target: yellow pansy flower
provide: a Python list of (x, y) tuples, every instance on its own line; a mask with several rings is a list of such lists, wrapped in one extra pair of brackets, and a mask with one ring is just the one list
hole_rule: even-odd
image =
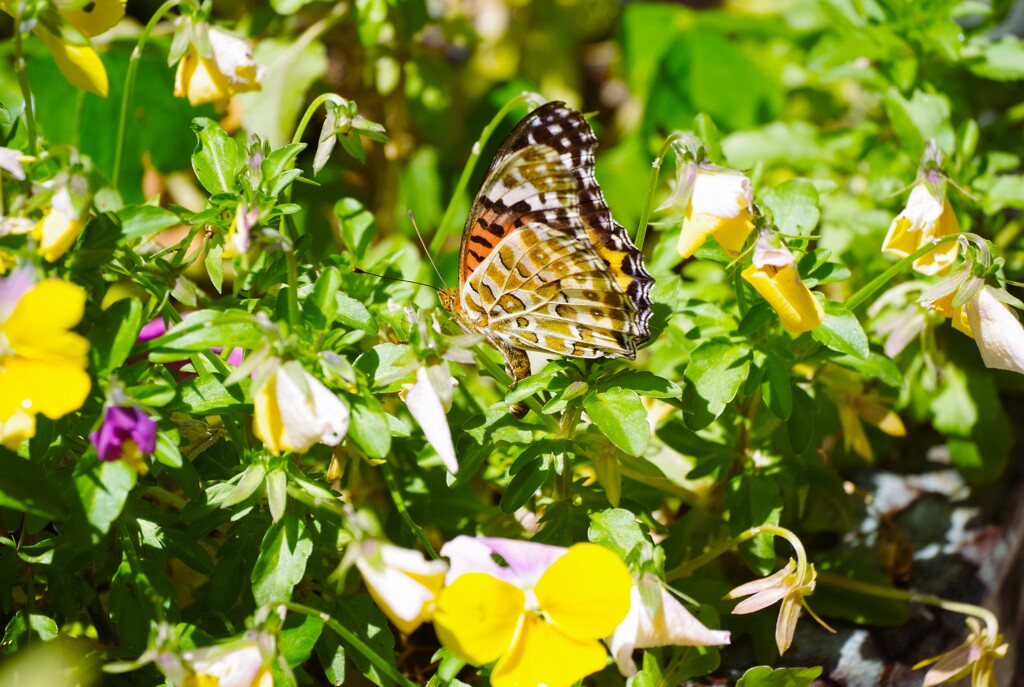
[(318, 442), (334, 447), (339, 444), (347, 432), (349, 421), (349, 408), (318, 380), (306, 371), (299, 362), (292, 360), (281, 363), (277, 358), (269, 360), (270, 372), (257, 373), (257, 379), (263, 381), (252, 391), (254, 404), (254, 433), (274, 455), (287, 451), (303, 453)]
[(179, 62), (176, 73), (174, 95), (178, 97), (187, 97), (193, 106), (212, 102), (220, 109), (225, 109), (231, 96), (237, 93), (260, 90), (261, 71), (252, 58), (251, 51), (247, 41), (210, 26), (208, 30), (208, 38), (211, 55), (207, 56), (201, 55), (194, 45), (190, 45), (189, 49)]
[[(599, 639), (610, 636), (629, 611), (631, 576), (622, 561), (612, 552), (595, 544), (580, 543), (566, 549), (533, 543), (499, 539), (459, 537), (445, 546), (441, 553), (452, 558), (447, 585), (439, 594), (433, 624), (442, 643), (459, 658), (477, 664), (496, 662), (489, 679), (494, 687), (546, 684), (550, 687), (567, 687), (604, 667), (608, 657)], [(500, 567), (488, 553), (499, 555), (508, 565)]]
[[(943, 156), (934, 141), (930, 141), (923, 156), (918, 178), (909, 196), (906, 207), (892, 222), (883, 243), (882, 250), (902, 258), (907, 256), (939, 238), (960, 232), (959, 222), (946, 195), (946, 178), (940, 169)], [(959, 244), (955, 241), (950, 241), (918, 258), (913, 262), (913, 268), (922, 274), (933, 275), (945, 272), (954, 262), (959, 250)]]
[(950, 319), (955, 329), (973, 338), (977, 344), (985, 366), (992, 369), (1000, 369), (1024, 374), (1024, 328), (1013, 310), (999, 298), (995, 289), (986, 285), (981, 287), (973, 298), (962, 307), (954, 308), (952, 304), (956, 290), (930, 303), (929, 308)]
[(708, 163), (699, 163), (695, 168), (685, 216), (677, 245), (678, 253), (684, 257), (689, 257), (712, 235), (727, 254), (734, 257), (740, 253), (746, 240), (753, 228), (752, 216), (753, 192), (749, 179), (740, 172)]
[(753, 286), (778, 314), (783, 327), (792, 334), (799, 334), (808, 331), (821, 324), (824, 316), (823, 308), (800, 278), (794, 256), (784, 245), (777, 247), (773, 246), (769, 232), (762, 232), (754, 249), (752, 264), (742, 271), (742, 277)]
[(54, 420), (81, 407), (91, 387), (90, 376), (86, 373), (88, 340), (70, 331), (82, 318), (86, 297), (85, 291), (77, 285), (58, 279), (48, 279), (35, 284), (26, 270), (18, 270), (0, 281), (0, 420), (6, 423), (19, 411), (33, 416), (41, 413)]
[(48, 262), (53, 262), (59, 259), (74, 243), (82, 232), (85, 224), (84, 220), (71, 218), (62, 210), (54, 206), (46, 211), (43, 217), (36, 226), (32, 233), (33, 237), (39, 242), (39, 254)]

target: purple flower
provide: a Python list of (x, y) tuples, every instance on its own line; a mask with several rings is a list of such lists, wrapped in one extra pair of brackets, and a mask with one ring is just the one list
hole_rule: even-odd
[(134, 406), (107, 406), (101, 426), (89, 436), (95, 446), (100, 460), (113, 461), (123, 457), (136, 458), (141, 455), (150, 454), (155, 450), (157, 425), (141, 408)]

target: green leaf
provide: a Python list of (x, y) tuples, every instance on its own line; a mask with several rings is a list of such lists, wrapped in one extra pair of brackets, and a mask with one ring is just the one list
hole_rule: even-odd
[(837, 302), (826, 299), (824, 306), (825, 315), (821, 324), (810, 331), (812, 338), (830, 349), (862, 359), (867, 359), (870, 352), (868, 339), (860, 322), (855, 315), (842, 304)]
[(791, 446), (796, 454), (802, 454), (808, 449), (814, 436), (815, 424), (814, 418), (818, 411), (818, 404), (809, 396), (805, 390), (798, 386), (793, 386), (793, 411), (787, 423), (787, 428)]
[(602, 389), (611, 386), (616, 386), (634, 391), (641, 395), (653, 398), (679, 398), (683, 390), (675, 383), (647, 371), (630, 371), (625, 373), (616, 375), (600, 385)]
[(735, 687), (809, 687), (822, 672), (822, 667), (798, 668), (785, 668), (773, 669), (767, 666), (760, 666), (748, 669), (737, 682)]
[(325, 269), (318, 278), (310, 295), (304, 302), (304, 313), (315, 330), (322, 332), (328, 330), (334, 321), (338, 310), (338, 302), (336, 295), (341, 285), (341, 275), (339, 270), (332, 266)]
[(260, 347), (264, 341), (265, 331), (252, 315), (245, 311), (236, 309), (220, 310), (209, 309), (195, 312), (161, 336), (142, 347), (147, 350), (158, 350), (166, 352), (202, 352), (214, 347), (255, 349)]
[(613, 387), (607, 390), (592, 392), (586, 397), (583, 404), (584, 408), (591, 420), (611, 442), (629, 455), (638, 456), (643, 454), (650, 442), (650, 427), (647, 421), (647, 414), (639, 397), (635, 391), (618, 387)]
[(894, 130), (903, 142), (908, 154), (916, 160), (924, 149), (925, 142), (934, 137), (942, 150), (951, 151), (955, 149), (954, 131), (950, 122), (951, 108), (949, 101), (944, 95), (927, 93), (920, 90), (915, 90), (910, 100), (905, 99), (895, 87), (891, 87), (884, 97), (884, 107)]
[(503, 512), (509, 514), (513, 513), (526, 504), (529, 500), (543, 485), (553, 473), (544, 459), (538, 458), (529, 462), (518, 471), (503, 491), (500, 501), (500, 506)]
[(294, 668), (308, 660), (315, 646), (323, 631), (324, 623), (320, 618), (301, 614), (290, 614), (285, 620), (280, 632), (277, 647), (280, 653), (286, 660), (289, 666)]
[(723, 412), (727, 404), (731, 402), (750, 373), (751, 351), (745, 343), (732, 341), (722, 337), (717, 337), (703, 343), (691, 352), (684, 376), (690, 383), (684, 387), (683, 400), (692, 413), (685, 416), (686, 424), (692, 429), (699, 429), (708, 425)]
[(997, 40), (979, 45), (972, 43), (971, 48), (975, 48), (980, 51), (980, 61), (970, 61), (966, 63), (967, 68), (974, 73), (985, 78), (996, 81), (1016, 81), (1024, 79), (1024, 41), (1014, 35), (1004, 35)]
[(122, 236), (126, 239), (132, 239), (154, 235), (162, 231), (178, 225), (181, 221), (175, 213), (160, 207), (146, 204), (126, 206), (116, 213), (121, 225)]
[(338, 291), (335, 295), (337, 307), (336, 319), (347, 326), (356, 329), (362, 330), (372, 335), (377, 333), (378, 329), (376, 321), (363, 303), (350, 297), (342, 291)]
[(218, 414), (225, 411), (238, 410), (247, 406), (246, 396), (250, 381), (245, 379), (239, 384), (227, 388), (214, 376), (206, 374), (198, 377), (190, 377), (182, 382), (178, 387), (179, 397), (171, 408), (193, 415), (205, 415)]
[[(735, 537), (751, 527), (765, 524), (778, 525), (783, 505), (782, 496), (774, 479), (765, 475), (739, 475), (730, 481), (723, 505), (728, 509), (730, 531)], [(772, 571), (775, 560), (774, 537), (769, 534), (760, 534), (739, 547), (741, 555), (752, 569), (765, 576)]]
[[(290, 143), (274, 150), (260, 163), (260, 169), (263, 179), (264, 192), (268, 195), (275, 196), (282, 190), (279, 178), (294, 170), (296, 157), (306, 147), (306, 143)], [(295, 176), (288, 174), (290, 180)]]
[(260, 547), (260, 553), (251, 574), (253, 596), (257, 605), (290, 600), (293, 588), (302, 578), (305, 572), (307, 561), (312, 551), (313, 543), (307, 536), (302, 519), (293, 514), (287, 514), (282, 520), (269, 528)]
[(142, 326), (143, 303), (135, 298), (127, 298), (115, 302), (104, 311), (89, 332), (91, 363), (100, 378), (105, 378), (113, 371), (122, 366), (132, 350)]
[(376, 233), (375, 217), (355, 198), (343, 198), (334, 204), (334, 212), (339, 222), (339, 231), (341, 239), (358, 260), (363, 259), (373, 237)]
[(222, 293), (222, 288), (224, 275), (223, 258), (222, 259), (223, 245), (208, 243), (205, 254), (204, 262), (212, 285), (218, 293)]
[(157, 436), (154, 456), (157, 461), (172, 468), (180, 468), (183, 464), (183, 457), (178, 446), (177, 439), (178, 437), (177, 432), (173, 432), (175, 440), (171, 439), (168, 432), (160, 431)]
[(387, 416), (381, 404), (375, 397), (348, 397), (351, 402), (351, 419), (348, 435), (370, 458), (386, 458), (391, 446), (391, 436)]
[(626, 562), (641, 547), (648, 542), (644, 535), (644, 529), (634, 513), (628, 510), (618, 508), (614, 508), (592, 513), (590, 517), (591, 523), (588, 532), (588, 539), (592, 542), (603, 546), (613, 551)]
[(789, 420), (793, 408), (792, 383), (788, 369), (784, 362), (775, 354), (767, 350), (764, 365), (764, 376), (762, 384), (762, 393), (767, 406), (775, 416), (782, 420)]
[(803, 179), (791, 179), (771, 189), (764, 197), (764, 204), (771, 210), (774, 223), (783, 234), (794, 236), (805, 236), (810, 234), (820, 219), (819, 198), (817, 190), (811, 182)]
[(192, 166), (199, 181), (210, 194), (224, 193), (234, 191), (237, 187), (235, 174), (240, 164), (238, 147), (233, 139), (212, 119), (201, 117), (192, 120), (192, 129), (197, 137), (197, 146), (192, 155)]
[(106, 462), (87, 456), (79, 459), (74, 470), (74, 483), (85, 517), (85, 522), (78, 526), (85, 527), (91, 526), (89, 536), (93, 544), (98, 544), (122, 511), (129, 493), (136, 483), (137, 473), (120, 460)]
[(0, 451), (0, 506), (51, 519), (62, 519), (67, 517), (68, 511), (67, 505), (57, 490), (47, 479), (42, 467), (34, 462), (22, 459), (6, 452)]

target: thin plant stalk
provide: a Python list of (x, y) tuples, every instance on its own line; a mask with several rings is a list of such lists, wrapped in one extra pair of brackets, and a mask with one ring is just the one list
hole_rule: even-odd
[(959, 238), (966, 234), (951, 234), (935, 240), (900, 260), (856, 292), (846, 300), (845, 305), (851, 311), (862, 305), (877, 291), (886, 285), (890, 280), (903, 271), (916, 260), (930, 252), (939, 246)]
[(805, 550), (800, 540), (793, 532), (781, 527), (766, 524), (747, 529), (739, 535), (719, 544), (700, 556), (666, 573), (665, 580), (669, 582), (686, 577), (696, 570), (734, 548), (758, 535), (767, 534), (784, 538), (793, 547), (797, 562), (796, 572), (800, 579), (804, 579), (808, 564)]
[(642, 250), (660, 174), (660, 170), (665, 158), (672, 148), (674, 143), (685, 136), (680, 132), (673, 132), (665, 140), (656, 158), (653, 160), (645, 199), (634, 240), (634, 244), (638, 250)]
[(484, 129), (474, 146), (453, 192), (450, 200), (429, 246), (430, 253), (435, 254), (440, 250), (449, 234), (453, 229), (453, 222), (455, 213), (481, 154), (488, 141), (495, 130), (514, 107), (532, 99), (542, 99), (536, 93), (524, 92), (509, 101), (501, 108)]
[(127, 126), (128, 112), (130, 107), (139, 64), (144, 46), (155, 26), (169, 10), (180, 4), (181, 0), (166, 0), (155, 12), (143, 30), (131, 54), (123, 87), (116, 142), (114, 162), (111, 177), (113, 187), (118, 188), (124, 153)]
[(21, 16), (16, 17), (14, 32), (15, 54), (15, 69), (24, 100), (24, 113), (28, 138), (28, 153), (33, 156), (38, 155), (38, 142), (36, 124), (34, 115), (32, 95), (28, 78), (24, 53)]
[(401, 518), (432, 559), (437, 560), (441, 558), (422, 530), (416, 523), (407, 509), (397, 481), (389, 464), (384, 463), (381, 467), (393, 502)]

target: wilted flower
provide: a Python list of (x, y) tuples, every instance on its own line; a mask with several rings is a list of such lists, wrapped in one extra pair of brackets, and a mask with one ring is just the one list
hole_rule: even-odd
[(606, 641), (622, 675), (629, 677), (636, 674), (637, 668), (632, 658), (633, 650), (667, 646), (713, 646), (729, 644), (731, 635), (728, 631), (712, 630), (706, 627), (695, 617), (668, 591), (657, 577), (648, 573), (643, 575), (632, 587), (630, 594), (630, 608), (625, 618)]
[(1000, 296), (1001, 292), (985, 284), (977, 291), (976, 295), (962, 307), (954, 308), (952, 304), (955, 292), (929, 303), (930, 308), (952, 320), (954, 328), (975, 339), (984, 363), (987, 368), (1006, 370), (1024, 374), (1024, 328), (1011, 308), (1005, 304)]
[(742, 277), (751, 284), (778, 314), (783, 327), (792, 334), (798, 334), (811, 330), (822, 322), (824, 315), (823, 308), (803, 283), (799, 275), (795, 258), (784, 244), (777, 247), (773, 245), (770, 232), (763, 231), (759, 237), (753, 253), (753, 263), (742, 271)]
[(54, 193), (50, 206), (32, 232), (39, 244), (39, 253), (47, 262), (53, 262), (60, 258), (75, 242), (85, 226), (85, 221), (74, 207), (70, 193), (65, 185)]
[(681, 183), (692, 185), (677, 246), (680, 256), (689, 257), (712, 235), (725, 252), (731, 256), (739, 255), (752, 229), (753, 192), (749, 179), (740, 172), (705, 162), (690, 165), (689, 172)]
[(932, 687), (941, 683), (959, 680), (971, 674), (971, 687), (997, 687), (992, 668), (995, 660), (1005, 657), (1008, 651), (1008, 644), (1003, 643), (1003, 636), (988, 626), (983, 628), (977, 618), (968, 618), (966, 621), (971, 631), (964, 643), (952, 651), (924, 661), (914, 666), (915, 670), (930, 664), (936, 663), (925, 675), (922, 687)]
[(812, 593), (816, 584), (816, 574), (813, 565), (808, 564), (804, 570), (799, 570), (795, 561), (791, 558), (786, 566), (770, 576), (741, 585), (728, 593), (725, 599), (733, 599), (748, 596), (733, 609), (732, 614), (746, 614), (758, 611), (781, 601), (775, 636), (778, 650), (781, 656), (791, 645), (801, 607), (806, 608), (818, 622), (831, 631), (806, 605), (804, 598)]
[(387, 543), (368, 540), (359, 544), (359, 555), (355, 562), (371, 595), (384, 613), (402, 633), (408, 636), (433, 615), (436, 597), (442, 586), (448, 567), (444, 561), (427, 561), (421, 552), (402, 548)]
[(838, 367), (829, 366), (818, 378), (826, 395), (836, 404), (843, 433), (845, 451), (852, 451), (866, 460), (873, 460), (874, 456), (871, 445), (862, 423), (867, 421), (889, 436), (902, 437), (906, 435), (906, 429), (899, 415), (881, 401), (877, 394), (865, 391), (865, 387), (858, 377)]
[(32, 416), (42, 413), (53, 420), (82, 407), (92, 382), (85, 370), (87, 364), (88, 340), (69, 330), (82, 319), (86, 297), (85, 291), (77, 285), (58, 279), (50, 279), (35, 283), (26, 269), (20, 269), (0, 281), (0, 420), (5, 426), (12, 420), (22, 433), (27, 432), (24, 417), (17, 421), (12, 417), (19, 412)]
[(202, 54), (193, 42), (179, 62), (176, 73), (174, 95), (178, 97), (187, 97), (193, 106), (212, 102), (220, 109), (224, 109), (233, 94), (260, 90), (261, 71), (252, 58), (250, 47), (245, 40), (213, 27), (207, 27), (209, 54)]
[(99, 428), (90, 434), (90, 440), (96, 448), (99, 459), (103, 461), (122, 460), (144, 474), (147, 470), (141, 456), (153, 454), (156, 446), (157, 424), (138, 406), (121, 406), (113, 405), (106, 408), (102, 422)]
[(459, 470), (446, 413), (452, 402), (452, 379), (445, 364), (430, 366), (421, 366), (417, 371), (417, 380), (404, 394), (405, 402), (414, 418), (421, 427), (428, 442), (438, 454), (448, 471), (455, 475)]
[[(932, 140), (924, 153), (921, 168), (904, 210), (894, 219), (884, 240), (882, 250), (901, 257), (905, 257), (939, 238), (960, 232), (960, 226), (946, 195), (947, 180), (941, 169), (942, 155)], [(922, 274), (933, 275), (943, 272), (952, 265), (960, 248), (956, 241), (950, 241), (918, 258), (913, 262), (913, 268)]]
[[(439, 596), (433, 624), (441, 641), (457, 657), (476, 664), (496, 663), (489, 678), (494, 687), (546, 684), (550, 687), (567, 687), (604, 667), (608, 656), (598, 639), (611, 635), (628, 612), (631, 580), (627, 567), (614, 553), (596, 544), (580, 543), (567, 549), (535, 543), (493, 538), (474, 539), (462, 536), (445, 545), (441, 552), (452, 560), (446, 585)], [(499, 565), (493, 556), (500, 556), (508, 566)]]
[(254, 432), (274, 455), (287, 451), (302, 453), (318, 442), (335, 447), (345, 437), (349, 424), (349, 409), (338, 397), (304, 369), (298, 361), (290, 360), (283, 363), (273, 357), (262, 371), (257, 373), (257, 381), (252, 392), (254, 404)]
[(885, 336), (884, 351), (887, 357), (896, 358), (911, 341), (927, 329), (929, 320), (926, 309), (916, 302), (910, 294), (923, 290), (928, 285), (919, 281), (912, 281), (899, 284), (889, 289), (873, 302), (866, 312), (873, 321), (873, 329), (880, 335)]

